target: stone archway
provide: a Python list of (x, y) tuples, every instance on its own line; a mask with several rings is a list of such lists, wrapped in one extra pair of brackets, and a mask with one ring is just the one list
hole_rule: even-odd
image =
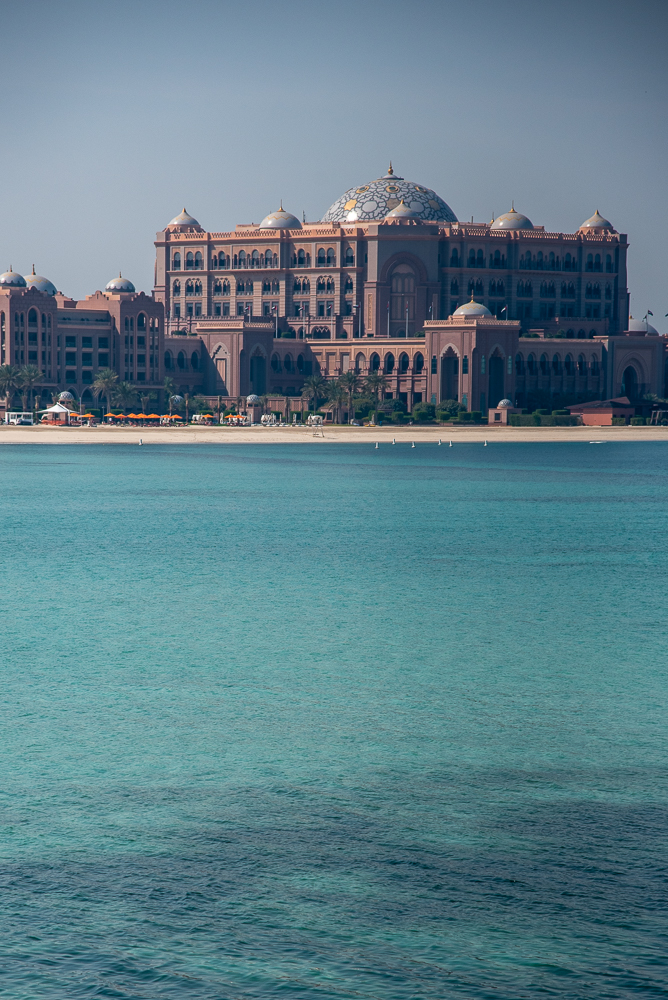
[(489, 394), (488, 403), (490, 408), (494, 408), (498, 405), (499, 401), (505, 397), (504, 382), (504, 359), (497, 354), (489, 358), (489, 373), (488, 377), (489, 387)]
[(440, 400), (458, 400), (459, 378), (459, 359), (452, 347), (449, 347), (441, 359), (441, 389)]
[(249, 372), (250, 388), (251, 393), (262, 395), (266, 392), (266, 360), (264, 356), (260, 351), (256, 351), (250, 358), (250, 368)]
[(622, 377), (621, 389), (622, 395), (627, 397), (631, 401), (635, 400), (638, 395), (638, 375), (634, 365), (628, 365), (624, 370)]

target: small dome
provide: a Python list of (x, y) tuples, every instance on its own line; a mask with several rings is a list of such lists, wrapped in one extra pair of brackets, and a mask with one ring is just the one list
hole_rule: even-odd
[(28, 288), (34, 289), (52, 296), (56, 294), (57, 290), (54, 284), (43, 276), (36, 275), (34, 264), (33, 266), (32, 273), (24, 278)]
[(511, 400), (504, 398), (497, 404), (497, 408), (513, 408), (513, 404)]
[(492, 317), (492, 314), (490, 310), (482, 304), (474, 301), (473, 296), (470, 301), (464, 304), (454, 311), (453, 316), (468, 317), (476, 318), (479, 317)]
[(301, 229), (302, 225), (298, 218), (292, 214), (284, 210), (281, 203), (279, 210), (269, 214), (261, 222), (259, 228), (264, 229)]
[(255, 394), (249, 394), (246, 399), (247, 404), (252, 405), (258, 404), (260, 401), (260, 397)]
[(615, 231), (611, 223), (600, 215), (597, 209), (595, 214), (581, 225), (580, 230), (606, 230), (614, 232)]
[(127, 279), (122, 278), (120, 271), (118, 278), (113, 279), (106, 284), (105, 291), (115, 293), (134, 293), (136, 290), (132, 282)]
[(171, 220), (168, 226), (182, 227), (186, 228), (191, 227), (201, 228), (199, 223), (195, 218), (188, 214), (184, 206), (184, 208), (181, 213)]
[(26, 287), (26, 280), (18, 273), (13, 271), (11, 265), (8, 271), (0, 274), (0, 287)]
[(651, 336), (658, 336), (659, 334), (657, 330), (648, 322), (647, 318), (640, 320), (633, 319), (633, 317), (629, 317), (628, 332), (637, 333), (642, 333)]
[(397, 219), (420, 220), (420, 213), (405, 203), (403, 198), (397, 206), (387, 213), (385, 219)]
[(170, 397), (172, 402), (177, 405), (178, 405), (183, 402), (183, 398), (181, 395), (175, 394)]
[(64, 391), (59, 394), (58, 399), (61, 403), (62, 402), (74, 401), (74, 396), (68, 391)]
[(501, 215), (491, 223), (490, 228), (496, 230), (531, 230), (534, 228), (532, 222), (524, 215), (516, 211), (513, 204), (510, 211)]

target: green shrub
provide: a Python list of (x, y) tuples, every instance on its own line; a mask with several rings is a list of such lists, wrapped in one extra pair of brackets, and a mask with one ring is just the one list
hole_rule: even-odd
[(393, 423), (402, 424), (406, 419), (406, 415), (400, 410), (395, 410), (389, 415)]
[(612, 425), (618, 426), (622, 426), (626, 425), (626, 419), (623, 417), (613, 417), (612, 420)]
[(633, 416), (630, 421), (631, 425), (636, 426), (646, 425), (646, 418), (637, 416)]
[(429, 422), (435, 420), (435, 406), (434, 404), (422, 402), (417, 404), (413, 407), (412, 414), (413, 418), (419, 422)]
[(552, 411), (552, 416), (570, 416), (570, 411), (566, 409), (557, 409)]
[(551, 415), (551, 411), (547, 409), (542, 408), (534, 410), (535, 414), (542, 416), (549, 416)]
[(470, 413), (471, 418), (474, 422), (478, 422), (482, 421), (483, 415), (481, 411), (471, 411), (471, 415)]

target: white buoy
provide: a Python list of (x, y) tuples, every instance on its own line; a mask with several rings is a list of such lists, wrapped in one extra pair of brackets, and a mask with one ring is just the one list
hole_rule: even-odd
[(449, 446), (450, 447), (454, 446), (453, 445), (452, 439), (451, 441), (450, 439)]
[(396, 440), (397, 439), (393, 438), (392, 443), (394, 445), (396, 444)]
[(440, 438), (438, 441), (438, 445), (441, 446), (442, 444), (442, 442)]
[(484, 445), (486, 447), (488, 443), (486, 439), (485, 438)]
[(377, 441), (375, 444), (375, 449), (378, 449), (379, 447), (379, 445)]
[(413, 440), (412, 444), (412, 448), (415, 448), (415, 443)]
[(142, 445), (143, 443), (141, 437), (139, 440), (139, 445)]

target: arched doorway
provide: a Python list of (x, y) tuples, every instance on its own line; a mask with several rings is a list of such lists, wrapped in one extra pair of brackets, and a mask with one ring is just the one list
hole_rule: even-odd
[(415, 328), (416, 281), (413, 269), (408, 264), (400, 264), (394, 270), (391, 277), (391, 301), (390, 305), (391, 335), (400, 337), (414, 334)]
[(627, 396), (632, 401), (637, 398), (638, 392), (638, 379), (636, 369), (632, 366), (628, 366), (624, 371), (622, 378), (622, 395)]
[(251, 392), (262, 396), (266, 391), (266, 362), (264, 356), (257, 354), (250, 358), (250, 382)]
[(441, 400), (458, 400), (459, 363), (459, 359), (452, 348), (448, 348), (446, 353), (441, 360)]
[(504, 365), (503, 358), (496, 355), (489, 358), (489, 404), (490, 408), (496, 407), (499, 401), (504, 398)]

